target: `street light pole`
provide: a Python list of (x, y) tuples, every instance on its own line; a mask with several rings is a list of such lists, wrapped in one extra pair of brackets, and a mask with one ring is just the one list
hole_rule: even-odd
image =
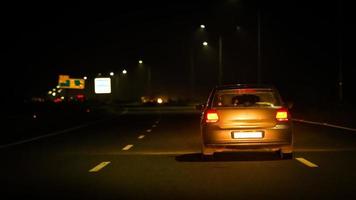
[(219, 36), (219, 40), (218, 38), (219, 42), (218, 40), (219, 44), (219, 53), (218, 57), (219, 55), (218, 62), (219, 62), (218, 67), (218, 84), (221, 85), (222, 83), (223, 72), (222, 65), (222, 38), (220, 34)]
[[(223, 81), (223, 59), (222, 54), (223, 54), (222, 50), (223, 46), (222, 41), (222, 37), (221, 32), (218, 36), (218, 84), (221, 85), (222, 85)], [(209, 44), (205, 41), (204, 43), (203, 41), (203, 45), (206, 46)], [(205, 25), (201, 25), (201, 29), (205, 29)]]
[(339, 44), (339, 49), (340, 47), (339, 52), (339, 102), (342, 102), (343, 100), (343, 81), (342, 66), (342, 49), (341, 45), (343, 44)]
[(152, 90), (151, 86), (152, 88), (151, 81), (151, 67), (149, 66), (147, 66), (148, 74), (148, 95), (151, 96), (151, 91), (152, 93), (151, 88)]
[(151, 94), (152, 85), (151, 81), (152, 83), (151, 78), (151, 66), (150, 66), (146, 64), (144, 64), (142, 60), (138, 60), (140, 61), (138, 62), (141, 67), (142, 65), (145, 69), (146, 70), (147, 70), (147, 95), (150, 96)]
[(193, 41), (190, 49), (190, 90), (191, 94), (190, 95), (192, 100), (194, 99), (195, 95), (195, 73), (194, 56), (194, 48)]
[(257, 81), (259, 85), (261, 82), (261, 63), (262, 65), (261, 60), (261, 8), (258, 8), (258, 17), (257, 15), (258, 19), (258, 56), (257, 73)]
[(343, 42), (343, 26), (342, 19), (343, 21), (342, 10), (342, 2), (339, 2), (338, 20), (339, 22), (339, 32), (338, 37), (339, 35), (338, 41), (339, 55), (338, 72), (339, 70), (338, 78), (339, 100), (340, 104), (343, 100), (343, 76), (342, 72), (343, 58), (343, 46), (342, 48)]

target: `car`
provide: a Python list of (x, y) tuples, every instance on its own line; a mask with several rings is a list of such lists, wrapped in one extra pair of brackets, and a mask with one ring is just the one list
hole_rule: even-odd
[(290, 107), (284, 103), (278, 91), (274, 86), (268, 85), (246, 84), (234, 84), (230, 85), (215, 86), (211, 91), (206, 104), (201, 107), (202, 112), (200, 126), (202, 141), (202, 156), (205, 158), (211, 157), (217, 152), (263, 151), (273, 151), (278, 153), (283, 158), (293, 158), (293, 125), (290, 113)]

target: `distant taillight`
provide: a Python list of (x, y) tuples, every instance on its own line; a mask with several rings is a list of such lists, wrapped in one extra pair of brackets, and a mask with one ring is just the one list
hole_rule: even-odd
[(213, 123), (218, 121), (219, 119), (218, 112), (217, 114), (216, 110), (207, 110), (205, 116), (205, 121), (208, 123)]
[(276, 119), (279, 121), (286, 121), (290, 120), (288, 119), (289, 115), (288, 117), (289, 114), (287, 109), (281, 108), (283, 109), (278, 109), (276, 115)]

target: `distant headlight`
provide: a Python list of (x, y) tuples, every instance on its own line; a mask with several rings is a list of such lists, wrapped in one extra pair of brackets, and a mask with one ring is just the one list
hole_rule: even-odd
[(158, 104), (162, 104), (163, 102), (162, 98), (157, 98), (157, 102)]

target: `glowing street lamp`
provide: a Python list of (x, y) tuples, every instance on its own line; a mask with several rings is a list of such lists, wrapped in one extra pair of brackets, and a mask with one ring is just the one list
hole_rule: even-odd
[(138, 64), (143, 64), (143, 61), (141, 60), (137, 61), (140, 63)]
[(87, 76), (84, 76), (83, 79), (86, 80), (87, 80)]
[(114, 72), (110, 72), (110, 76), (114, 76)]
[[(223, 72), (222, 67), (222, 37), (220, 33), (218, 39), (219, 48), (218, 46), (219, 51), (218, 56), (218, 84), (221, 85), (222, 83)], [(205, 40), (203, 43), (203, 46), (208, 46), (208, 44)], [(201, 29), (205, 29), (205, 25), (201, 25), (200, 27)]]
[(127, 70), (125, 68), (123, 71), (122, 69), (122, 74), (127, 74)]

